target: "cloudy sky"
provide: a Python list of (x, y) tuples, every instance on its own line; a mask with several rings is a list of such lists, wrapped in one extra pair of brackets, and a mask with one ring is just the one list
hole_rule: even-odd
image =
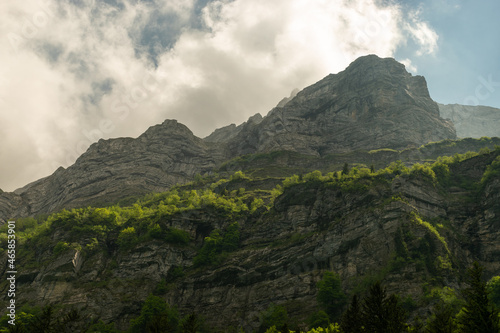
[(107, 0), (1, 0), (0, 9), (0, 188), (8, 192), (51, 173), (59, 166), (68, 166), (97, 139), (126, 136), (137, 137), (150, 126), (172, 117), (187, 125), (202, 138), (217, 128), (232, 123), (240, 123), (257, 112), (264, 115), (295, 88), (304, 88), (329, 74), (341, 71), (358, 56), (373, 53), (383, 57), (393, 57), (404, 63), (410, 72), (426, 76), (431, 95), (436, 101), (444, 103), (479, 104), (500, 107), (500, 24), (497, 16), (500, 11), (500, 2), (496, 0), (428, 0), (424, 1), (332, 0)]

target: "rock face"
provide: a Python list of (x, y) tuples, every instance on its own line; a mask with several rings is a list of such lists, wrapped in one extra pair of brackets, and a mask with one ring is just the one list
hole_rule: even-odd
[(470, 106), (455, 104), (447, 105), (439, 104), (439, 109), (441, 117), (452, 121), (456, 129), (457, 135), (459, 137), (466, 137), (479, 138), (484, 136), (493, 137), (500, 137), (500, 109), (484, 106)]
[[(198, 210), (157, 222), (187, 231), (194, 242), (187, 246), (172, 245), (158, 240), (145, 242), (128, 251), (98, 252), (81, 257), (75, 249), (54, 257), (50, 248), (38, 247), (36, 260), (47, 264), (22, 271), (18, 278), (20, 303), (35, 299), (42, 304), (56, 303), (75, 306), (107, 322), (115, 322), (120, 329), (125, 329), (130, 319), (137, 315), (142, 302), (163, 278), (169, 279), (169, 287), (160, 294), (170, 304), (176, 304), (181, 313), (188, 314), (193, 311), (204, 316), (212, 326), (243, 328), (247, 333), (259, 328), (259, 314), (271, 303), (285, 306), (290, 317), (302, 320), (316, 310), (316, 284), (327, 269), (340, 274), (343, 289), (351, 291), (377, 279), (383, 279), (390, 292), (400, 293), (403, 299), (409, 296), (417, 303), (423, 299), (422, 285), (437, 281), (454, 288), (460, 287), (459, 272), (478, 259), (486, 268), (488, 278), (500, 271), (498, 259), (499, 215), (500, 182), (497, 177), (490, 179), (481, 191), (458, 183), (445, 190), (425, 176), (394, 175), (377, 179), (358, 188), (345, 188), (315, 183), (305, 183), (288, 188), (278, 197), (270, 211), (248, 214), (238, 220), (241, 232), (241, 246), (215, 267), (195, 268), (193, 264), (196, 248), (209, 231), (217, 228), (222, 229), (231, 222), (209, 210)], [(495, 152), (478, 156), (452, 166), (452, 176), (478, 182), (489, 164), (499, 155)], [(185, 277), (170, 279), (169, 274), (176, 267), (184, 267)]]
[(290, 100), (273, 109), (258, 125), (246, 124), (229, 143), (229, 151), (234, 155), (281, 150), (288, 150), (313, 155), (323, 155), (336, 152), (344, 152), (360, 149), (394, 148), (399, 149), (421, 145), (430, 141), (456, 138), (452, 123), (440, 118), (437, 104), (430, 98), (425, 79), (420, 76), (413, 76), (405, 70), (403, 65), (390, 58), (384, 59), (372, 55), (359, 58), (344, 71), (337, 74), (332, 74), (315, 84), (303, 90)]
[(362, 149), (368, 150), (380, 148), (403, 149), (409, 147), (417, 147), (430, 141), (456, 138), (452, 124), (440, 118), (437, 104), (430, 98), (424, 77), (410, 75), (401, 64), (392, 59), (383, 59), (372, 55), (357, 59), (345, 71), (329, 76), (300, 92), (293, 91), (290, 97), (285, 99), (264, 118), (258, 114), (239, 126), (231, 125), (218, 130), (204, 139), (197, 138), (187, 127), (172, 120), (167, 120), (161, 125), (153, 126), (137, 139), (127, 138), (101, 140), (93, 145), (68, 169), (60, 168), (52, 175), (27, 186), (13, 193), (0, 193), (0, 223), (7, 219), (46, 213), (65, 208), (107, 204), (146, 193), (166, 190), (176, 183), (182, 183), (192, 180), (195, 175), (209, 173), (226, 161), (245, 154), (279, 151), (289, 151), (319, 157)]
[(215, 160), (218, 155), (211, 146), (195, 136), (188, 128), (174, 120), (167, 120), (162, 124), (151, 127), (137, 139), (125, 138), (102, 140), (93, 144), (69, 169), (59, 168), (54, 174), (13, 193), (0, 193), (0, 219), (7, 219), (53, 212), (63, 208), (82, 207), (89, 205), (100, 205), (111, 204), (127, 198), (152, 192), (164, 191), (176, 184), (181, 184), (190, 180), (197, 174), (211, 171), (220, 161)]

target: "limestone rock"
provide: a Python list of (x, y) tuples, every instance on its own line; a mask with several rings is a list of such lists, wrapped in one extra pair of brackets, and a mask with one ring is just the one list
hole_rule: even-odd
[(430, 98), (425, 79), (420, 76), (413, 76), (405, 70), (403, 65), (390, 58), (382, 59), (374, 55), (358, 58), (343, 72), (329, 75), (317, 83), (301, 91), (292, 99), (275, 108), (257, 125), (245, 124), (229, 145), (231, 154), (237, 156), (243, 154), (281, 150), (289, 150), (312, 155), (321, 156), (335, 152), (344, 152), (360, 149), (375, 149), (382, 148), (403, 149), (408, 147), (419, 146), (430, 141), (457, 138), (452, 123), (440, 118), (437, 104)]
[(445, 105), (439, 104), (440, 117), (449, 119), (452, 121), (456, 129), (458, 137), (468, 137), (479, 138), (484, 136), (491, 137), (500, 137), (500, 109), (484, 106), (470, 106), (455, 104)]
[(319, 157), (362, 149), (367, 150), (382, 148), (401, 149), (418, 146), (428, 142), (455, 138), (455, 132), (451, 123), (440, 118), (437, 104), (430, 98), (425, 80), (422, 76), (413, 76), (405, 70), (403, 65), (390, 58), (382, 59), (373, 54), (356, 60), (343, 72), (329, 75), (317, 83), (299, 92), (294, 91), (265, 117), (257, 114), (241, 125), (232, 125), (219, 129), (204, 139), (198, 138), (185, 126), (174, 120), (167, 120), (162, 124), (151, 127), (137, 139), (125, 138), (102, 140), (94, 144), (68, 169), (60, 168), (52, 175), (30, 184), (12, 193), (0, 193), (0, 223), (6, 219), (52, 212), (64, 208), (111, 204), (150, 192), (164, 191), (176, 184), (191, 181), (196, 174), (208, 174), (227, 161), (246, 154), (262, 152), (286, 151)]

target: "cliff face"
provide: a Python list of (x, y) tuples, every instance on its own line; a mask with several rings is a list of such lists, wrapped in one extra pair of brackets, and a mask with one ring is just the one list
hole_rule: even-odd
[(182, 184), (192, 179), (196, 174), (210, 172), (220, 161), (214, 148), (192, 134), (188, 128), (174, 120), (167, 120), (162, 124), (151, 127), (137, 139), (125, 138), (102, 140), (94, 144), (71, 166), (66, 169), (60, 167), (54, 174), (13, 193), (0, 193), (0, 218), (5, 219), (53, 212), (63, 208), (82, 207), (89, 205), (99, 205), (112, 204), (124, 199), (152, 192), (164, 191), (176, 184)]
[[(423, 284), (432, 283), (458, 288), (460, 272), (476, 259), (486, 266), (487, 277), (500, 272), (497, 240), (500, 236), (499, 213), (500, 182), (496, 176), (483, 183), (481, 189), (460, 183), (461, 179), (479, 183), (485, 171), (498, 154), (492, 152), (452, 165), (450, 171), (454, 178), (447, 184), (437, 183), (424, 175), (385, 175), (363, 179), (348, 185), (310, 181), (289, 187), (276, 199), (272, 208), (245, 215), (234, 221), (218, 215), (211, 209), (191, 210), (157, 222), (162, 225), (181, 229), (189, 233), (192, 241), (187, 245), (174, 245), (157, 240), (142, 243), (127, 251), (121, 251), (111, 246), (105, 251), (84, 254), (73, 249), (55, 256), (50, 248), (40, 246), (34, 256), (18, 264), (23, 267), (18, 278), (19, 304), (33, 300), (40, 304), (61, 304), (74, 306), (107, 322), (115, 322), (119, 328), (126, 328), (130, 319), (137, 315), (143, 300), (154, 291), (162, 279), (166, 279), (169, 285), (158, 293), (170, 304), (177, 305), (182, 313), (196, 312), (205, 316), (211, 325), (222, 327), (241, 327), (248, 331), (260, 327), (259, 314), (271, 303), (285, 305), (290, 316), (302, 320), (316, 309), (316, 285), (325, 270), (333, 270), (340, 274), (343, 289), (348, 292), (358, 291), (377, 279), (383, 279), (390, 292), (400, 293), (403, 298), (410, 296), (418, 303), (423, 300)], [(239, 248), (225, 257), (217, 266), (194, 267), (193, 261), (203, 239), (213, 229), (223, 229), (233, 222), (239, 222), (241, 237)], [(55, 229), (51, 235), (53, 241), (67, 239), (64, 231)], [(175, 276), (172, 271), (183, 266), (183, 277)], [(236, 187), (250, 187), (240, 182)]]
[(298, 93), (295, 97), (273, 110), (258, 125), (246, 124), (232, 140), (229, 146), (232, 155), (281, 150), (286, 150), (319, 156), (336, 152), (344, 152), (360, 149), (369, 149), (385, 148), (402, 149), (421, 145), (430, 141), (457, 138), (452, 124), (440, 118), (437, 104), (430, 98), (424, 77), (413, 76), (406, 71), (403, 65), (392, 59), (381, 59), (373, 55), (360, 58), (353, 62), (345, 71), (327, 76), (322, 80)]
[(493, 137), (500, 137), (500, 109), (484, 106), (469, 106), (456, 104), (446, 105), (439, 104), (439, 109), (441, 117), (452, 121), (456, 129), (458, 137), (466, 137), (479, 138), (484, 136)]
[(208, 174), (228, 160), (247, 154), (267, 152), (285, 151), (318, 157), (349, 152), (361, 149), (368, 150), (381, 148), (400, 149), (419, 146), (428, 142), (456, 138), (452, 124), (440, 118), (437, 104), (430, 99), (424, 77), (410, 75), (404, 67), (393, 59), (383, 59), (372, 55), (357, 59), (345, 71), (329, 76), (298, 93), (294, 92), (263, 118), (259, 115), (252, 117), (245, 123), (238, 126), (234, 125), (219, 129), (205, 139), (198, 138), (185, 126), (171, 120), (152, 127), (137, 139), (127, 138), (101, 140), (93, 145), (71, 166), (66, 169), (60, 168), (52, 175), (13, 193), (0, 193), (0, 222), (13, 218), (47, 213), (64, 208), (108, 204), (146, 193), (166, 190), (176, 183), (184, 183), (193, 179), (196, 174)]

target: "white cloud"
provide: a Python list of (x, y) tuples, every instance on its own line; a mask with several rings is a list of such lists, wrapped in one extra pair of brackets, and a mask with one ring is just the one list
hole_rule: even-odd
[(425, 22), (421, 21), (421, 12), (418, 10), (409, 14), (409, 21), (405, 24), (405, 28), (408, 32), (411, 38), (418, 44), (420, 48), (416, 52), (417, 55), (420, 56), (428, 54), (433, 54), (437, 51), (438, 47), (437, 43), (439, 37), (435, 31)]
[[(214, 128), (234, 122), (239, 123), (257, 112), (266, 113), (294, 88), (303, 88), (327, 75), (342, 70), (358, 56), (373, 53), (383, 56), (392, 56), (408, 32), (417, 40), (424, 54), (435, 51), (437, 36), (427, 24), (420, 21), (417, 14), (406, 22), (401, 9), (395, 5), (380, 7), (375, 0), (314, 1), (294, 0), (213, 1), (203, 10), (201, 19), (207, 30), (192, 29), (188, 24), (193, 18), (194, 1), (166, 0), (158, 3), (127, 1), (120, 8), (101, 1), (88, 0), (80, 1), (78, 6), (53, 0), (1, 1), (0, 34), (0, 58), (0, 118), (3, 128), (0, 134), (0, 188), (11, 190), (50, 173), (59, 165), (69, 166), (98, 137), (137, 136), (148, 127), (167, 118), (175, 118), (189, 126), (198, 136), (208, 135)], [(175, 36), (176, 41), (170, 48), (154, 43), (158, 68), (152, 65), (147, 48), (138, 37), (144, 28), (155, 29), (159, 38)], [(176, 16), (176, 26), (164, 25), (155, 26), (150, 19), (159, 14)]]
[(416, 74), (417, 72), (417, 67), (414, 65), (413, 64), (411, 60), (407, 58), (406, 58), (402, 60), (397, 60), (404, 65), (405, 65), (407, 71), (412, 72), (410, 73)]

